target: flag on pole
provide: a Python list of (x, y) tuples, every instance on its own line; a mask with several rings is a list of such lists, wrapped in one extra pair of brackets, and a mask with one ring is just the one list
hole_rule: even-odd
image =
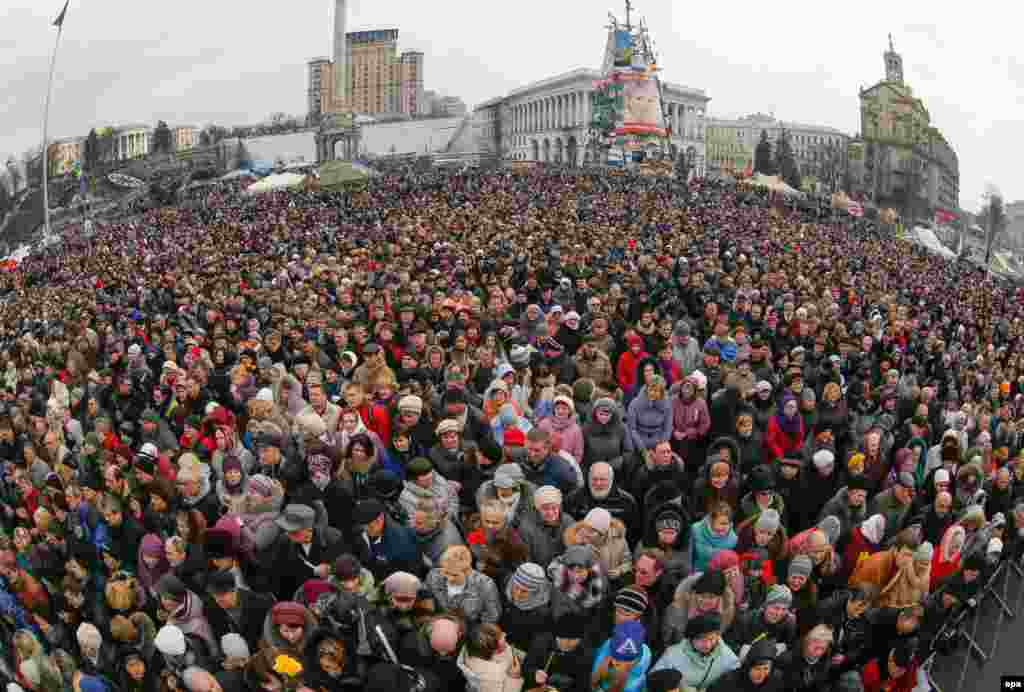
[(64, 5), (60, 13), (54, 21), (52, 26), (62, 27), (70, 0), (66, 0)]

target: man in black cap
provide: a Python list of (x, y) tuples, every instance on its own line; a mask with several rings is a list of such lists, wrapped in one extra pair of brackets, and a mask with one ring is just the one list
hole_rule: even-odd
[(275, 521), (283, 533), (268, 551), (263, 564), (264, 568), (277, 579), (276, 594), (279, 600), (289, 600), (307, 579), (326, 579), (330, 573), (330, 566), (341, 553), (346, 552), (343, 536), (339, 530), (330, 526), (317, 526), (315, 509), (307, 505), (289, 504)]
[(237, 586), (235, 575), (228, 571), (215, 571), (207, 579), (206, 617), (217, 641), (221, 640), (224, 635), (233, 632), (239, 634), (245, 639), (251, 650), (255, 650), (261, 638), (265, 619), (274, 602), (272, 595), (257, 592)]
[(522, 665), (524, 689), (547, 686), (555, 688), (560, 692), (588, 692), (590, 688), (590, 670), (594, 655), (594, 651), (586, 636), (588, 620), (580, 614), (571, 613), (558, 617), (550, 631), (539, 632), (532, 642)]
[(353, 522), (357, 529), (353, 553), (359, 560), (361, 564), (371, 571), (377, 581), (381, 581), (395, 571), (403, 571), (422, 576), (423, 570), (415, 533), (412, 528), (398, 524), (388, 517), (384, 504), (375, 499), (362, 500), (357, 506), (353, 514)]

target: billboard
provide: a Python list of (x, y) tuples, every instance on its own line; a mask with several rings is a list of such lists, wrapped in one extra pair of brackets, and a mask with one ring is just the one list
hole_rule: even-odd
[(614, 65), (617, 67), (628, 67), (632, 65), (634, 52), (632, 38), (630, 32), (617, 29), (614, 33)]
[(622, 123), (616, 130), (616, 134), (652, 135), (663, 137), (667, 134), (660, 104), (660, 96), (656, 80), (646, 74), (623, 74), (622, 78), (623, 86), (622, 94), (623, 98)]

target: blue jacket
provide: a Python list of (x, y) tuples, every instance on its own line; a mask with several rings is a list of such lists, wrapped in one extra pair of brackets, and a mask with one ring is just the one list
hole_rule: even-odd
[[(622, 692), (643, 692), (646, 684), (646, 678), (647, 672), (651, 665), (652, 655), (650, 648), (644, 643), (641, 656), (634, 664), (630, 670), (627, 680)], [(605, 640), (597, 652), (592, 667), (591, 675), (595, 672), (602, 661), (610, 654), (610, 640)], [(595, 690), (606, 692), (610, 689), (611, 681), (606, 679), (598, 684)]]

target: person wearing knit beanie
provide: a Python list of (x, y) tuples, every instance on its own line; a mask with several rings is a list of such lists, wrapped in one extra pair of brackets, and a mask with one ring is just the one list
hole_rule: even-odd
[(801, 554), (794, 557), (790, 562), (787, 576), (787, 580), (791, 580), (797, 578), (801, 579), (800, 583), (801, 587), (805, 581), (809, 578), (813, 569), (813, 563), (811, 558), (805, 554)]
[(767, 593), (764, 603), (765, 608), (773, 606), (780, 606), (788, 609), (792, 606), (793, 598), (791, 590), (786, 586), (782, 584), (775, 584), (770, 587)]
[(835, 458), (835, 453), (828, 449), (820, 449), (812, 455), (812, 462), (815, 468), (823, 475), (828, 475), (834, 466)]
[(544, 570), (540, 565), (528, 562), (519, 565), (506, 585), (506, 595), (510, 603), (520, 610), (527, 611), (533, 610), (547, 605), (550, 601), (551, 587)]
[(645, 592), (641, 590), (627, 587), (619, 590), (614, 599), (615, 622), (618, 623), (628, 620), (633, 620), (638, 619), (644, 616), (649, 606), (649, 601)]
[(560, 490), (553, 486), (542, 486), (534, 492), (534, 504), (538, 511), (541, 511), (544, 506), (554, 504), (560, 507), (562, 502), (562, 494)]

